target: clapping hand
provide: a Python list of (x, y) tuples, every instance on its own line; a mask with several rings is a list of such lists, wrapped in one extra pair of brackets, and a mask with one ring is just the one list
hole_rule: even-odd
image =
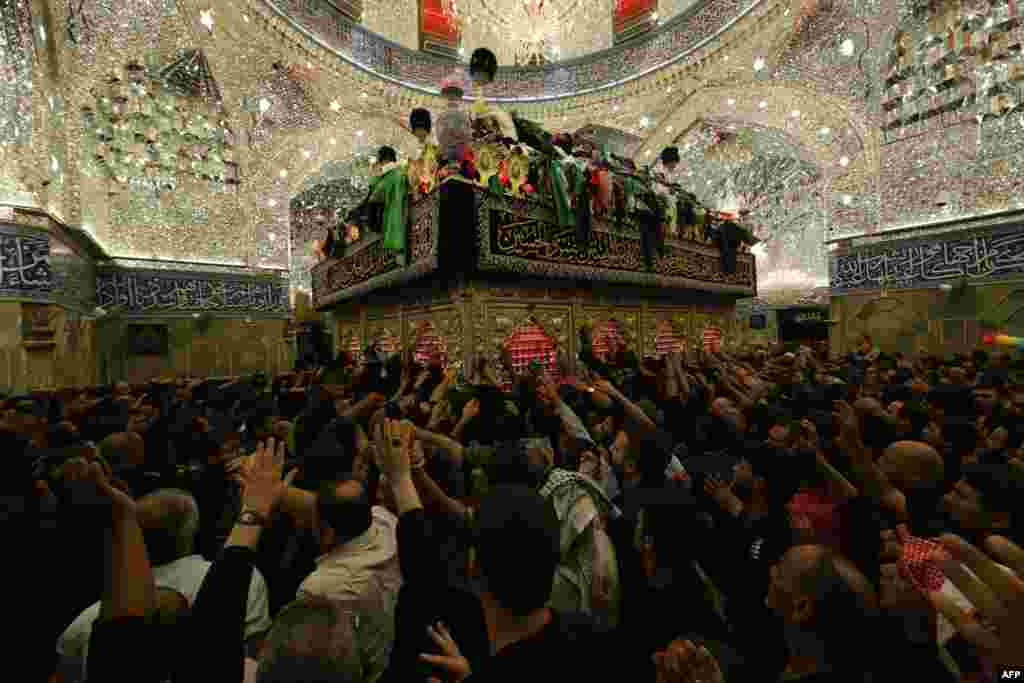
[[(472, 673), (469, 661), (462, 655), (457, 644), (443, 623), (439, 622), (435, 625), (427, 627), (428, 634), (434, 642), (442, 651), (442, 655), (421, 654), (420, 659), (443, 669), (450, 675), (452, 683), (460, 683)], [(436, 677), (431, 677), (428, 681), (441, 683)]]
[(688, 640), (674, 640), (664, 651), (656, 652), (653, 656), (656, 672), (656, 683), (724, 683), (724, 677), (716, 660), (703, 645), (696, 645)]

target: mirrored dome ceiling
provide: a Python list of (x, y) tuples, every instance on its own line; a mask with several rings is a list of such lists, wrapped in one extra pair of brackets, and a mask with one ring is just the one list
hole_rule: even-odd
[[(703, 0), (569, 0), (441, 0), (441, 4), (455, 21), (460, 29), (462, 47), (468, 51), (483, 45), (494, 51), (502, 66), (548, 64), (577, 59), (608, 48), (630, 36), (636, 36), (669, 21)], [(381, 5), (380, 11), (370, 11), (378, 16), (390, 8), (394, 11), (395, 3), (387, 0), (367, 0), (366, 5)]]
[(439, 84), (478, 47), (494, 50), (499, 62), (498, 77), (479, 94), (498, 100), (537, 100), (564, 97), (611, 88), (679, 60), (723, 34), (736, 20), (774, 3), (766, 0), (262, 0), (273, 13), (359, 69), (426, 93), (437, 93)]

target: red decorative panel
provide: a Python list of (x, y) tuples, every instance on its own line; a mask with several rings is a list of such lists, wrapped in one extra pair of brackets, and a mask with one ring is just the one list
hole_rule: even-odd
[(723, 333), (721, 329), (714, 327), (709, 327), (704, 330), (703, 335), (703, 347), (705, 351), (720, 351), (722, 346), (723, 337)]
[(445, 9), (445, 0), (420, 0), (420, 48), (425, 51), (450, 56), (457, 56), (461, 38), (460, 30), (457, 24)]
[(666, 321), (660, 321), (657, 325), (655, 341), (655, 351), (653, 355), (660, 357), (677, 350), (680, 350), (684, 341), (682, 336), (677, 333), (670, 322)]
[(538, 324), (527, 324), (518, 329), (505, 340), (505, 348), (509, 350), (512, 356), (512, 362), (517, 374), (527, 369), (532, 362), (536, 361), (541, 364), (547, 376), (556, 382), (560, 379), (555, 348), (555, 342)]
[(444, 339), (436, 333), (431, 322), (426, 322), (421, 329), (416, 348), (414, 350), (414, 358), (417, 363), (424, 364), (429, 364), (435, 361), (439, 360), (442, 366), (446, 366), (448, 361), (447, 345)]
[(607, 356), (613, 347), (618, 348), (626, 344), (625, 339), (622, 333), (620, 323), (614, 319), (610, 319), (597, 326), (594, 332), (592, 341), (593, 345), (593, 352), (596, 357), (602, 360), (606, 360)]
[(616, 43), (629, 39), (654, 27), (656, 23), (654, 16), (657, 11), (657, 0), (616, 0), (613, 18), (613, 29), (614, 39)]

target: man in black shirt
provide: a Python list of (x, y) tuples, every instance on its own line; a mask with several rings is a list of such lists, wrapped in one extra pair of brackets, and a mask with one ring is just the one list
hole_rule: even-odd
[(391, 485), (400, 517), (398, 531), (399, 554), (405, 581), (396, 612), (396, 640), (388, 680), (400, 680), (398, 671), (408, 672), (409, 640), (418, 636), (423, 647), (418, 658), (428, 668), (419, 672), (425, 678), (430, 675), (461, 681), (520, 681), (539, 676), (546, 680), (605, 679), (611, 660), (603, 659), (602, 652), (615, 652), (621, 660), (621, 648), (613, 649), (591, 619), (581, 614), (560, 613), (547, 607), (560, 554), (559, 522), (552, 506), (531, 489), (519, 486), (498, 486), (481, 501), (473, 525), (475, 564), (483, 587), (479, 598), (444, 584), (444, 570), (438, 571), (439, 558), (433, 556), (436, 545), (411, 475), (408, 450), (412, 448), (414, 428), (388, 419), (377, 433), (377, 462)]

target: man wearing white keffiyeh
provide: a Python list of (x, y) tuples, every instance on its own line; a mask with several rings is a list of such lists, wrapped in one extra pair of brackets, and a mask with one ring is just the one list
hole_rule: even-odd
[(621, 513), (612, 503), (601, 487), (587, 476), (553, 467), (548, 470), (539, 494), (554, 504), (561, 531), (561, 559), (555, 579), (550, 606), (560, 610), (575, 610), (589, 613), (613, 627), (617, 622), (619, 614), (620, 587), (617, 559), (611, 540), (605, 530), (605, 519), (618, 517)]

